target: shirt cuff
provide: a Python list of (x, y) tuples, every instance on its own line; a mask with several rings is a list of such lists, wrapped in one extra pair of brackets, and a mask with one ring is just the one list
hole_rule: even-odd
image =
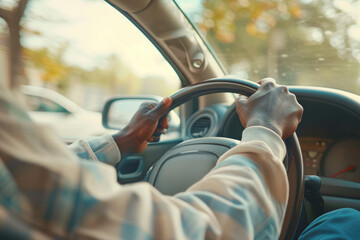
[(253, 126), (247, 128), (243, 131), (242, 138), (242, 142), (258, 141), (262, 141), (263, 142), (269, 147), (273, 154), (276, 158), (277, 159), (283, 160), (286, 154), (286, 148), (284, 142), (280, 136), (272, 130), (268, 128), (260, 126)]
[(90, 147), (95, 154), (98, 160), (104, 163), (111, 164), (109, 165), (114, 165), (120, 161), (121, 157), (121, 153), (112, 136), (108, 134), (107, 134), (100, 137), (96, 137), (89, 140), (88, 139), (88, 143)]

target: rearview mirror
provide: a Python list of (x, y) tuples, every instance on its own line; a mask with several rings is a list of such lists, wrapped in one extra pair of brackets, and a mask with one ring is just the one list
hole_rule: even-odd
[[(102, 123), (105, 128), (119, 130), (125, 127), (130, 121), (133, 116), (139, 108), (143, 102), (159, 102), (163, 99), (161, 97), (153, 96), (149, 97), (139, 96), (133, 97), (115, 97), (107, 101), (104, 106), (102, 114)], [(180, 120), (177, 114), (173, 111), (171, 111), (168, 116), (169, 120), (170, 130), (179, 129), (180, 127)]]

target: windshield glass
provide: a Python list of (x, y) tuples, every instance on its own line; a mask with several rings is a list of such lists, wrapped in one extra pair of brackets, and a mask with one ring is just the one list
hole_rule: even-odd
[(266, 1), (234, 0), (177, 0), (176, 2), (208, 43), (219, 59), (228, 74), (238, 77), (257, 81), (265, 77), (273, 77), (283, 84), (296, 85), (324, 86), (349, 91), (360, 95), (360, 1), (342, 0), (329, 1), (325, 0), (289, 0), (285, 1), (275, 0)]

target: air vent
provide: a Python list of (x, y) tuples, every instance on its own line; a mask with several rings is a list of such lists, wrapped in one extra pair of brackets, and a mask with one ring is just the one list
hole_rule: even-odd
[(192, 125), (190, 131), (191, 136), (194, 138), (198, 138), (206, 136), (206, 135), (209, 131), (211, 124), (211, 120), (209, 117), (205, 116), (196, 120)]
[(209, 108), (205, 108), (198, 111), (191, 116), (188, 121), (186, 125), (185, 131), (182, 133), (184, 138), (185, 139), (189, 139), (207, 137), (215, 137), (218, 131), (218, 127), (217, 126), (219, 125), (218, 120), (217, 113), (213, 110)]

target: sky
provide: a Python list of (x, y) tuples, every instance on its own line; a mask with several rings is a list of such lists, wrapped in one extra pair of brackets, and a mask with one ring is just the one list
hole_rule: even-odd
[(65, 56), (65, 61), (70, 64), (77, 65), (84, 68), (90, 69), (103, 64), (107, 56), (114, 54), (120, 57), (123, 62), (127, 66), (140, 77), (145, 77), (151, 75), (156, 76), (161, 75), (171, 83), (179, 84), (178, 77), (174, 71), (164, 59), (158, 51), (139, 30), (116, 10), (104, 1), (100, 0), (33, 0), (28, 7), (26, 25), (29, 29), (38, 31), (42, 34), (39, 36), (26, 35), (22, 40), (24, 46), (35, 49), (44, 47), (56, 49), (60, 47), (64, 44), (69, 43)]

